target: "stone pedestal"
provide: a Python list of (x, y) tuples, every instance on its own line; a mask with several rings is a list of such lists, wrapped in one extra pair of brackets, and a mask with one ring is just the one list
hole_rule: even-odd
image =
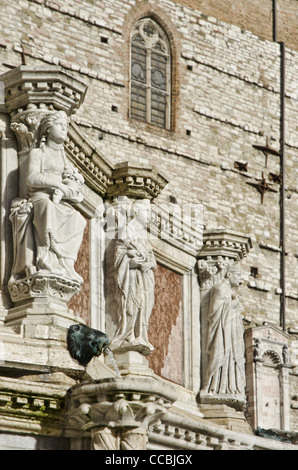
[(213, 423), (222, 426), (227, 429), (241, 433), (249, 434), (253, 434), (252, 430), (249, 425), (246, 419), (243, 411), (238, 411), (233, 407), (227, 405), (221, 404), (201, 404), (200, 409), (204, 415), (204, 418)]
[(128, 351), (124, 352), (114, 353), (115, 359), (122, 376), (129, 375), (135, 375), (152, 376), (154, 372), (149, 368), (148, 361), (145, 356), (136, 351)]
[(71, 309), (68, 308), (66, 304), (58, 300), (47, 298), (42, 298), (38, 299), (32, 299), (29, 301), (20, 303), (14, 307), (9, 309), (5, 319), (5, 326), (27, 325), (29, 324), (36, 325), (55, 325), (67, 328), (73, 323), (81, 320), (79, 319)]

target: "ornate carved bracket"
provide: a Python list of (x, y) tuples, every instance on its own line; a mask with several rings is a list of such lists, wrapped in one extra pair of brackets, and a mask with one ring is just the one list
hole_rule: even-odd
[(95, 383), (90, 383), (77, 386), (72, 390), (71, 401), (68, 416), (67, 435), (72, 436), (83, 430), (86, 434), (91, 436), (93, 448), (97, 450), (110, 450), (121, 449), (146, 450), (148, 427), (162, 417), (177, 398), (173, 387), (168, 384), (156, 382), (149, 378), (140, 376), (133, 378), (116, 378), (100, 380)]
[(64, 303), (68, 302), (74, 294), (79, 292), (81, 286), (79, 282), (70, 281), (58, 276), (43, 276), (36, 274), (31, 277), (15, 281), (9, 284), (10, 295), (13, 302), (18, 302), (29, 299), (36, 299), (46, 297), (50, 297)]

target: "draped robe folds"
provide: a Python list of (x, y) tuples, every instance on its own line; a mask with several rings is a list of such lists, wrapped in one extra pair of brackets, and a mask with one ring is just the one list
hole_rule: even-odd
[[(76, 282), (82, 282), (81, 278), (73, 269), (82, 240), (86, 222), (82, 215), (76, 210), (72, 206), (68, 201), (75, 202), (82, 201), (82, 196), (77, 186), (72, 181), (67, 188), (67, 200), (61, 199), (55, 200), (54, 196), (56, 184), (62, 184), (66, 165), (65, 157), (62, 150), (57, 150), (46, 155), (41, 149), (33, 149), (29, 154), (28, 175), (27, 181), (29, 196), (28, 202), (33, 208), (27, 224), (20, 218), (20, 210), (13, 215), (14, 220), (15, 242), (22, 241), (15, 253), (15, 269), (13, 273), (16, 278), (22, 269), (22, 260), (26, 258), (25, 254), (28, 249), (29, 240), (33, 238), (35, 252), (32, 261), (38, 272), (64, 276)], [(29, 226), (29, 221), (32, 225), (33, 231)]]
[(207, 350), (209, 358), (205, 384), (205, 388), (208, 393), (227, 394), (244, 394), (245, 381), (244, 344), (243, 335), (244, 331), (241, 316), (239, 310), (239, 304), (238, 300), (233, 299), (233, 291), (229, 281), (225, 279), (212, 288), (209, 293), (210, 297), (208, 319), (209, 327), (208, 331)]
[[(118, 328), (115, 336), (113, 340), (114, 349), (125, 346), (138, 350), (146, 355), (153, 350), (153, 346), (149, 343), (147, 333), (149, 320), (154, 304), (154, 285), (155, 283), (153, 270), (156, 264), (151, 246), (145, 238), (117, 240), (115, 248), (114, 265), (115, 270), (116, 292), (116, 299), (118, 306)], [(136, 252), (141, 255), (142, 261), (142, 265), (134, 268), (130, 267), (130, 262)]]

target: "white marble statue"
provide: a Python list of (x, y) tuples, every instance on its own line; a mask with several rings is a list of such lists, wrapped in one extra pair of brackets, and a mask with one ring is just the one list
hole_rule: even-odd
[(13, 201), (11, 214), (10, 218), (13, 226), (14, 244), (14, 262), (11, 281), (24, 277), (24, 272), (27, 277), (35, 273), (61, 276), (72, 281), (81, 283), (83, 279), (75, 272), (74, 265), (82, 240), (86, 222), (82, 215), (73, 207), (74, 203), (81, 202), (83, 198), (80, 189), (84, 181), (78, 171), (67, 162), (64, 152), (63, 143), (67, 136), (68, 122), (66, 114), (62, 111), (50, 112), (40, 123), (40, 146), (31, 150), (28, 157), (27, 188), (28, 198)]
[(234, 290), (241, 285), (241, 272), (239, 264), (235, 264), (228, 268), (225, 278), (213, 286), (209, 293), (208, 322), (208, 333), (207, 344), (208, 364), (203, 385), (202, 393), (230, 397), (238, 395), (244, 396), (245, 378), (245, 366), (243, 330), (239, 299)]
[(153, 271), (156, 266), (155, 258), (146, 231), (148, 212), (150, 209), (150, 202), (147, 200), (141, 200), (135, 202), (132, 206), (131, 218), (118, 234), (118, 237), (115, 244), (114, 262), (116, 289), (115, 296), (118, 307), (118, 328), (112, 342), (112, 347), (114, 351), (120, 350), (121, 351), (133, 350), (141, 352), (144, 355), (148, 355), (154, 349), (148, 340), (148, 324), (154, 303), (154, 275)]

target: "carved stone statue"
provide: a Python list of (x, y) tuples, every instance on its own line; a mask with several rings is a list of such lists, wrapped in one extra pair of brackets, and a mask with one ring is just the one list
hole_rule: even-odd
[(118, 307), (118, 328), (111, 347), (113, 351), (121, 350), (122, 351), (132, 350), (141, 352), (144, 355), (148, 355), (154, 349), (148, 340), (148, 324), (154, 303), (154, 275), (153, 271), (156, 266), (156, 262), (146, 230), (148, 213), (150, 209), (150, 204), (149, 200), (144, 200), (133, 203), (131, 211), (131, 218), (122, 230), (118, 232), (118, 237), (115, 244), (114, 258), (114, 262), (116, 290), (115, 295)]
[(238, 395), (244, 396), (245, 376), (244, 341), (243, 337), (244, 331), (240, 311), (240, 306), (239, 299), (234, 290), (241, 285), (241, 271), (238, 263), (228, 267), (225, 278), (220, 281), (212, 287), (209, 293), (208, 320), (208, 331), (207, 346), (208, 362), (203, 384), (201, 395), (207, 394), (228, 397), (232, 398)]
[(64, 153), (63, 144), (67, 136), (68, 121), (66, 114), (62, 111), (48, 113), (40, 122), (40, 142), (38, 147), (31, 150), (27, 158), (28, 165), (26, 182), (21, 182), (26, 185), (27, 198), (19, 198), (13, 201), (10, 218), (12, 222), (14, 241), (14, 261), (10, 283), (37, 273), (47, 275), (56, 275), (80, 284), (82, 283), (82, 278), (73, 269), (82, 240), (86, 222), (83, 217), (72, 205), (83, 200), (80, 189), (85, 179), (67, 161)]

